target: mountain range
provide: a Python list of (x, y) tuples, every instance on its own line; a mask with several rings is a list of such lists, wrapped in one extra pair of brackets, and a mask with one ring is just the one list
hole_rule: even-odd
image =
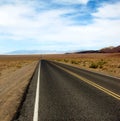
[(100, 50), (100, 52), (105, 53), (116, 53), (120, 52), (120, 46), (115, 47), (111, 46), (111, 47), (104, 48)]
[(83, 51), (75, 52), (76, 54), (83, 53), (120, 53), (120, 46), (115, 47), (111, 46), (109, 47), (103, 48), (99, 50), (91, 50)]
[(65, 53), (63, 52), (62, 52), (54, 50), (15, 50), (17, 51), (12, 51), (7, 53), (7, 54), (14, 55), (23, 55), (26, 54), (24, 55), (31, 54), (52, 54), (61, 53)]
[[(6, 54), (15, 55), (22, 55), (27, 54), (25, 55), (30, 54), (60, 54), (65, 53), (65, 51), (61, 51), (51, 50), (18, 50), (14, 51), (6, 53)], [(78, 51), (74, 52), (75, 54), (84, 53), (120, 53), (120, 46), (115, 47), (111, 46), (109, 47), (103, 48), (99, 50), (92, 50)], [(65, 54), (67, 54), (74, 53), (72, 51), (68, 51), (70, 52)]]

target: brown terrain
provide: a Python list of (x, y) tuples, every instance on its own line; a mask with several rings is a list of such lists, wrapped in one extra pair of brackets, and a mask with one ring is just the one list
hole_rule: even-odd
[(21, 101), (21, 99), (33, 73), (38, 62), (38, 60), (43, 59), (53, 60), (56, 61), (64, 63), (69, 64), (82, 68), (89, 70), (96, 71), (101, 73), (106, 74), (120, 78), (120, 53), (92, 53), (90, 54), (68, 54), (40, 55), (34, 55), (14, 56), (0, 56), (0, 121), (11, 121), (11, 120), (16, 112)]
[(28, 57), (7, 56), (0, 56), (0, 121), (11, 121), (11, 120), (16, 112), (17, 109), (19, 105), (23, 94), (26, 88), (33, 73), (35, 68), (38, 61), (34, 58), (33, 59)]

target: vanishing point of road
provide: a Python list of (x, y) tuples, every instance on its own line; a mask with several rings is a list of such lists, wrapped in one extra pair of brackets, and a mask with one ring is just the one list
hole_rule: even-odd
[(60, 63), (50, 61), (42, 60), (41, 60), (38, 65), (31, 80), (26, 96), (18, 112), (18, 115), (16, 115), (16, 119), (13, 120), (15, 121), (120, 121), (120, 79), (118, 78), (113, 77), (85, 70)]

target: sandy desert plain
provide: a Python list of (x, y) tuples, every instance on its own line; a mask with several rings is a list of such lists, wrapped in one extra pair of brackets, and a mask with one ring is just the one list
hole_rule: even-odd
[(27, 86), (28, 85), (37, 64), (40, 59), (45, 59), (52, 60), (69, 64), (82, 68), (86, 68), (85, 69), (94, 71), (109, 75), (113, 76), (118, 77), (120, 78), (120, 53), (108, 53), (104, 54), (100, 53), (95, 53), (97, 54), (68, 54), (48, 55), (1, 55), (0, 58), (0, 121), (11, 121), (16, 112), (18, 108), (22, 98), (25, 90)]

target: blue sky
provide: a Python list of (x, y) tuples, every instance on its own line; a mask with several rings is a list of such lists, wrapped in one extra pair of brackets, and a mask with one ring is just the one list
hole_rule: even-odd
[(53, 50), (60, 51), (79, 50), (98, 49), (109, 46), (115, 46), (120, 45), (120, 0), (1, 0), (0, 3), (0, 54), (2, 54), (10, 51), (19, 50)]

